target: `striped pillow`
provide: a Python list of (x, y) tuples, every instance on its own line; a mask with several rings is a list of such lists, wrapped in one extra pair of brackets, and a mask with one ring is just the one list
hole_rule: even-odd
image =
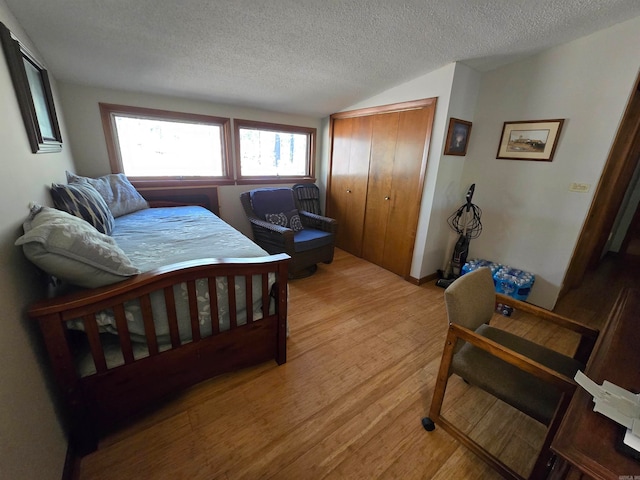
[(57, 209), (61, 210), (83, 219), (95, 227), (99, 232), (110, 235), (114, 227), (115, 221), (105, 201), (97, 190), (92, 186), (88, 184), (70, 184), (66, 185), (56, 184), (52, 184), (50, 191), (54, 204)]

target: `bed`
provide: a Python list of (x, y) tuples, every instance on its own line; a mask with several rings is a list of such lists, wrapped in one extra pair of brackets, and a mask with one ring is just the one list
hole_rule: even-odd
[[(100, 255), (109, 256), (121, 250), (130, 263), (111, 272), (118, 280), (105, 286), (77, 288), (66, 294), (38, 302), (29, 309), (29, 315), (38, 321), (51, 362), (53, 374), (64, 399), (65, 413), (68, 419), (70, 445), (81, 456), (96, 449), (100, 438), (165, 397), (214, 376), (266, 361), (286, 362), (287, 279), (289, 258), (286, 254), (270, 255), (208, 210), (197, 206), (146, 208), (115, 217), (112, 232), (99, 238), (110, 247), (99, 246)], [(40, 208), (31, 221), (41, 224), (25, 226), (25, 237), (44, 224), (47, 216), (53, 216), (57, 225), (84, 221), (56, 209)], [(78, 256), (87, 243), (83, 235), (64, 233), (58, 242), (67, 242), (65, 255)], [(43, 247), (37, 241), (30, 243), (22, 238), (16, 243), (24, 245)]]

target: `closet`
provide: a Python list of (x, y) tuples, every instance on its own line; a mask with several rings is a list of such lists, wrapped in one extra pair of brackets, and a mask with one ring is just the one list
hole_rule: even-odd
[(336, 246), (406, 278), (409, 276), (425, 173), (428, 148), (435, 109), (436, 98), (339, 113), (330, 116), (331, 160), (327, 199), (327, 214), (339, 222)]

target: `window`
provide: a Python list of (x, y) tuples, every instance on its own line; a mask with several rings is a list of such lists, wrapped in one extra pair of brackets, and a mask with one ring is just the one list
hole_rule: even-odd
[(241, 120), (234, 120), (234, 124), (236, 148), (236, 163), (238, 183), (262, 182), (293, 181), (312, 178), (315, 155), (315, 144), (316, 132), (315, 128), (302, 127)]
[(228, 157), (229, 119), (217, 117), (100, 103), (100, 107), (112, 171), (125, 173), (129, 177), (136, 179), (175, 180), (205, 180), (214, 181), (231, 179)]

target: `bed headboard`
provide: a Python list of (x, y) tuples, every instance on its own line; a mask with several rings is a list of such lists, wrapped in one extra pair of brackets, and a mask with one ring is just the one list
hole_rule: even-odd
[(219, 217), (219, 205), (218, 200), (217, 187), (213, 186), (152, 186), (142, 183), (132, 182), (140, 194), (149, 202), (152, 207), (180, 206), (189, 205), (198, 205), (208, 209)]

